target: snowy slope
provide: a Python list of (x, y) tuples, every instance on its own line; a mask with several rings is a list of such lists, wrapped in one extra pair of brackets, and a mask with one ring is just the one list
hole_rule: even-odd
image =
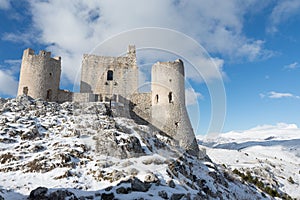
[(86, 104), (70, 103), (59, 104), (55, 103), (49, 103), (39, 100), (34, 100), (24, 96), (9, 100), (0, 99), (0, 199), (127, 199), (264, 199), (271, 199), (269, 195), (264, 195), (256, 188), (243, 183), (233, 174), (223, 173), (222, 167), (218, 167), (207, 157), (201, 159), (188, 155), (178, 147), (174, 146), (175, 142), (169, 137), (146, 126), (138, 125), (131, 119), (109, 116), (107, 105), (100, 103), (90, 103)]
[(206, 148), (206, 152), (213, 161), (219, 164), (224, 165), (229, 169), (237, 169), (244, 173), (248, 171), (255, 177), (279, 191), (286, 193), (292, 197), (300, 200), (300, 130), (295, 124), (284, 124), (282, 123), (275, 126), (266, 125), (258, 127), (242, 132), (232, 132), (221, 134), (214, 138), (207, 138), (198, 136), (199, 143)]

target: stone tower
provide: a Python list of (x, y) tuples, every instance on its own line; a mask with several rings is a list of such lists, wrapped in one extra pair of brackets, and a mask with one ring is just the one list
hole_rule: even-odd
[(61, 57), (56, 57), (52, 58), (51, 53), (44, 50), (40, 51), (38, 55), (35, 55), (35, 51), (29, 48), (24, 50), (22, 60), (18, 92), (18, 95), (26, 94), (34, 98), (40, 98), (44, 100), (51, 101), (57, 101), (58, 99), (59, 88), (61, 72)]
[(122, 96), (127, 99), (132, 93), (137, 92), (138, 86), (138, 68), (136, 62), (136, 53), (135, 46), (129, 46), (128, 51), (126, 56), (118, 57), (114, 57), (91, 55), (85, 54), (83, 58), (81, 76), (80, 93), (89, 93), (106, 95), (110, 95), (117, 94)]
[(152, 70), (152, 83), (151, 87), (152, 93), (152, 124), (159, 129), (178, 141), (180, 146), (182, 147), (190, 153), (194, 155), (198, 155), (199, 150), (188, 115), (185, 104), (185, 83), (184, 68), (182, 60), (177, 60), (173, 62), (159, 62), (153, 65)]

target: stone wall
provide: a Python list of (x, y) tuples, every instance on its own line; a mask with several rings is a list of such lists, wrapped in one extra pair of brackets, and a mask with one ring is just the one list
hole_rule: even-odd
[(136, 64), (135, 48), (129, 48), (127, 56), (123, 57), (109, 57), (105, 56), (89, 55), (85, 54), (83, 58), (82, 64), (81, 79), (80, 92), (83, 93), (108, 94), (118, 94), (128, 98), (131, 94), (136, 92), (138, 88), (138, 68)]
[(151, 93), (136, 93), (131, 95), (130, 102), (131, 118), (135, 119), (138, 122), (143, 124), (151, 122)]
[(52, 58), (50, 52), (40, 51), (38, 55), (35, 55), (33, 49), (26, 49), (23, 54), (22, 63), (20, 73), (20, 78), (19, 82), (18, 95), (26, 94), (34, 98), (40, 98), (44, 100), (51, 101), (57, 101), (58, 99), (59, 88), (61, 72), (61, 57), (56, 57)]
[(72, 102), (73, 100), (73, 92), (71, 92), (67, 90), (59, 90), (58, 94), (58, 98), (57, 102), (61, 103), (66, 102)]
[(177, 60), (173, 62), (159, 62), (153, 65), (152, 70), (152, 76), (151, 87), (152, 93), (151, 97), (152, 105), (151, 114), (152, 112), (152, 118), (151, 122), (154, 126), (163, 131), (170, 136), (178, 141), (180, 146), (189, 151), (193, 154), (198, 154), (199, 150), (195, 137), (188, 115), (185, 104), (185, 83), (184, 68), (182, 60)]
[(95, 94), (87, 93), (73, 93), (73, 102), (95, 102)]

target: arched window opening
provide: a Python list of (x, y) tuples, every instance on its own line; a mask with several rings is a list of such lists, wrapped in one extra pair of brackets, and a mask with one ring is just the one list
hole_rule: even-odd
[(113, 79), (113, 71), (112, 70), (108, 70), (107, 73), (107, 81), (112, 81)]
[(172, 92), (169, 92), (168, 99), (169, 99), (169, 103), (172, 103), (173, 101), (173, 96)]
[(23, 94), (28, 95), (28, 87), (23, 87)]
[(53, 100), (52, 99), (52, 90), (50, 89), (48, 90), (47, 91), (46, 100), (49, 101)]
[(155, 103), (158, 103), (159, 99), (159, 95), (157, 94), (155, 97)]

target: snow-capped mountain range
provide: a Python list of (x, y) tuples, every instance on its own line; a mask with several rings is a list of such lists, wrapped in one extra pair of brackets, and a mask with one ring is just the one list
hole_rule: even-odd
[[(234, 142), (230, 138), (218, 140), (218, 143), (212, 143), (206, 139), (201, 141), (202, 154), (198, 158), (188, 154), (178, 147), (173, 139), (162, 133), (144, 125), (138, 125), (131, 119), (118, 117), (118, 110), (110, 109), (105, 103), (52, 103), (24, 96), (20, 96), (15, 99), (0, 99), (0, 199), (16, 200), (21, 199), (105, 199), (171, 199), (175, 200), (186, 199), (273, 199), (271, 193), (263, 190), (253, 184), (241, 180), (240, 176), (229, 169), (236, 167), (242, 170), (242, 163), (247, 163), (246, 158), (258, 155), (250, 152), (252, 145), (236, 150), (227, 149), (225, 144)], [(274, 169), (280, 170), (280, 164), (289, 169), (283, 172), (282, 176), (292, 176), (291, 171), (298, 169), (296, 151), (289, 150), (289, 158), (280, 153), (276, 158), (270, 158), (265, 162), (262, 154), (253, 164), (249, 163), (249, 167), (269, 166), (273, 163), (273, 159), (277, 161)], [(280, 186), (279, 188), (291, 195), (298, 197), (295, 193), (299, 180), (299, 175), (292, 177), (295, 182), (295, 187)], [(266, 142), (275, 141), (276, 135), (265, 139)], [(221, 148), (207, 148), (218, 145), (225, 145)], [(282, 179), (281, 183), (285, 184), (287, 179)], [(210, 155), (214, 160), (217, 164), (210, 160)], [(204, 154), (206, 148), (209, 156)]]
[(296, 199), (300, 199), (300, 129), (294, 124), (288, 124), (280, 123), (275, 126), (268, 125), (260, 126), (254, 128), (246, 131), (236, 132), (233, 131), (208, 138), (203, 136), (198, 136), (199, 144), (206, 147), (206, 152), (211, 159), (216, 163), (222, 165), (231, 170), (236, 169), (243, 173), (250, 172), (252, 177), (256, 177), (264, 183), (268, 184), (276, 190), (284, 192)]

